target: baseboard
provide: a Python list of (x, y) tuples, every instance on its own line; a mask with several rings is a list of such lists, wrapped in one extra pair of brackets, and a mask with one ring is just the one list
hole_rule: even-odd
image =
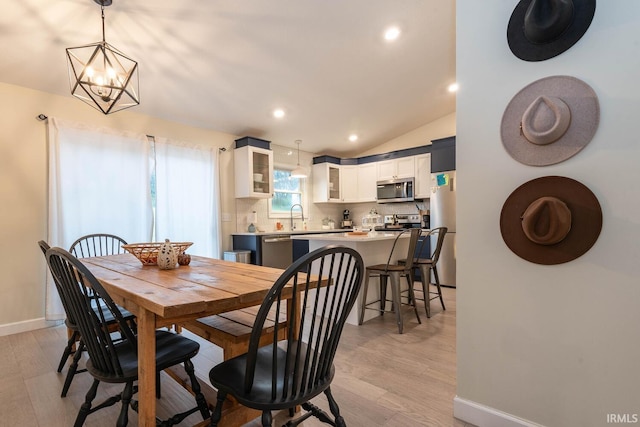
[(454, 399), (454, 417), (463, 421), (479, 427), (545, 427), (541, 425), (527, 420), (522, 419), (487, 406), (482, 405), (472, 401), (461, 398), (457, 396)]
[(5, 336), (35, 330), (60, 325), (64, 320), (52, 321), (48, 321), (43, 318), (38, 318), (36, 319), (32, 319), (25, 321), (12, 323), (8, 324), (0, 325), (0, 336)]

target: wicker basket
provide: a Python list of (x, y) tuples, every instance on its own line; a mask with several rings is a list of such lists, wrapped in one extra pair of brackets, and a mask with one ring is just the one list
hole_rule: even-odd
[[(165, 243), (161, 242), (157, 242), (155, 243), (138, 243), (121, 245), (124, 249), (138, 258), (143, 265), (157, 265), (158, 252), (160, 247)], [(171, 242), (172, 246), (178, 255), (184, 253), (187, 248), (191, 246), (194, 242)]]

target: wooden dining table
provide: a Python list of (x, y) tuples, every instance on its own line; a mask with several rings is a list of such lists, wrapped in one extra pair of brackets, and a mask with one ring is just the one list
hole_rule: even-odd
[[(85, 258), (82, 261), (117, 303), (137, 316), (138, 346), (139, 426), (156, 426), (156, 395), (155, 332), (157, 328), (175, 325), (199, 318), (253, 306), (261, 304), (268, 291), (284, 270), (279, 269), (195, 256), (191, 256), (191, 264), (168, 270), (161, 270), (156, 266), (143, 266), (139, 260), (129, 253), (99, 257)], [(291, 311), (297, 308), (288, 306)]]

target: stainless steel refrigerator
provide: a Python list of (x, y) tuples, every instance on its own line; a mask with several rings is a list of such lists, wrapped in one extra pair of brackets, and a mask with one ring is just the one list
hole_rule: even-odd
[[(448, 229), (437, 265), (436, 265), (441, 285), (452, 287), (456, 287), (456, 172), (455, 171), (449, 171), (433, 173), (431, 177), (430, 218), (430, 228), (447, 227)], [(435, 248), (437, 237), (432, 237), (431, 243), (431, 247)]]

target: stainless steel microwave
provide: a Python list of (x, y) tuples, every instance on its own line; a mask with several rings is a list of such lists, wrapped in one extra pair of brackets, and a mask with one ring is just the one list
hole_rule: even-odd
[(383, 203), (406, 202), (414, 201), (414, 178), (403, 178), (401, 179), (396, 179), (381, 181), (377, 181), (377, 203)]

